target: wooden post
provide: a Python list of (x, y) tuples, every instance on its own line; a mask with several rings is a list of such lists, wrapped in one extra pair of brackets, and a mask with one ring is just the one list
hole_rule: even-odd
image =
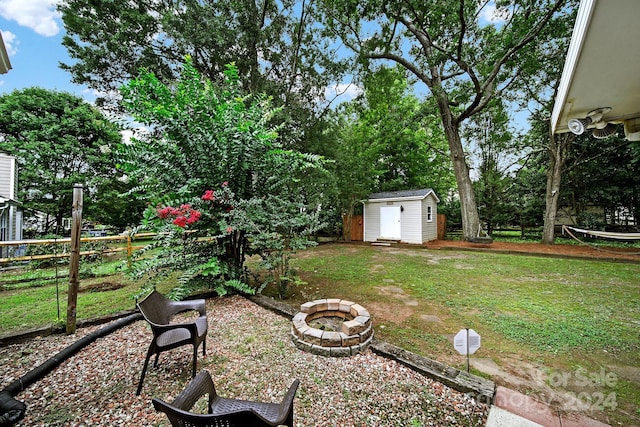
[(132, 257), (132, 243), (131, 234), (130, 231), (127, 235), (127, 260), (128, 268), (130, 269), (132, 265), (132, 261), (131, 263)]
[(69, 274), (69, 285), (68, 294), (67, 313), (66, 334), (74, 334), (76, 330), (76, 319), (77, 297), (79, 285), (79, 271), (80, 243), (82, 216), (83, 198), (83, 186), (80, 184), (75, 184), (73, 188), (72, 218), (70, 263)]
[(444, 240), (446, 237), (446, 218), (445, 214), (437, 214), (437, 239), (440, 240)]

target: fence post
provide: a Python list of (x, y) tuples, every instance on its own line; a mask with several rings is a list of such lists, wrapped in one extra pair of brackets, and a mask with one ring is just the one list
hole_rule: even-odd
[(130, 231), (127, 235), (127, 264), (129, 269), (131, 268), (132, 250), (132, 242), (131, 235)]
[(79, 268), (80, 244), (83, 200), (83, 186), (80, 184), (75, 184), (73, 188), (72, 218), (70, 263), (69, 274), (69, 282), (67, 312), (66, 333), (71, 334), (75, 333), (76, 329), (76, 319), (77, 297), (79, 285)]

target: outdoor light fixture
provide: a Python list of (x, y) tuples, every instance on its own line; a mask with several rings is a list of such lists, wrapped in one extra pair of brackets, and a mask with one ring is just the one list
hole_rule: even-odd
[(568, 120), (568, 128), (573, 134), (580, 135), (588, 128), (592, 128), (594, 129), (592, 133), (594, 137), (600, 139), (608, 137), (616, 132), (616, 126), (613, 124), (602, 120), (603, 116), (612, 109), (609, 107), (602, 107), (589, 112), (585, 118), (576, 118)]
[(568, 121), (568, 125), (569, 129), (573, 134), (580, 135), (585, 131), (588, 125), (592, 123), (592, 119), (589, 117), (582, 119), (575, 118)]
[(611, 123), (599, 122), (604, 124), (604, 126), (600, 128), (601, 127), (597, 127), (593, 129), (592, 134), (595, 138), (599, 139), (603, 139), (608, 137), (616, 133), (617, 129), (617, 127), (615, 124)]

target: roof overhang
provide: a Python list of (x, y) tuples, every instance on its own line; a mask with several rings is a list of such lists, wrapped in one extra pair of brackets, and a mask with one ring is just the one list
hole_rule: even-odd
[(432, 189), (425, 189), (423, 190), (414, 190), (391, 192), (375, 193), (370, 195), (368, 199), (361, 201), (364, 203), (393, 202), (400, 201), (422, 200), (432, 194), (438, 204), (440, 200)]
[(0, 74), (4, 74), (8, 72), (12, 67), (9, 58), (1, 33), (0, 34)]
[(20, 206), (21, 204), (19, 201), (8, 198), (6, 198), (2, 196), (0, 196), (0, 210), (5, 208), (9, 206)]
[(640, 16), (640, 0), (582, 0), (577, 15), (576, 21), (554, 105), (551, 121), (552, 131), (556, 133), (569, 132), (569, 120), (586, 118), (591, 111), (605, 107), (611, 109), (602, 116), (602, 122), (611, 123), (624, 123), (627, 139), (640, 140), (640, 54), (638, 54), (638, 44), (640, 40), (640, 26), (637, 21)]

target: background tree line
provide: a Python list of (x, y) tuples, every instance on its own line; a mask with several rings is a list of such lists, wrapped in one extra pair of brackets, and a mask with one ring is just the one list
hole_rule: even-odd
[[(638, 182), (632, 171), (638, 162), (638, 147), (614, 138), (605, 143), (548, 133), (548, 115), (571, 32), (577, 1), (570, 0), (470, 2), (448, 1), (397, 2), (324, 0), (210, 2), (201, 0), (125, 2), (69, 0), (58, 5), (67, 31), (63, 42), (75, 63), (62, 65), (77, 83), (84, 84), (105, 94), (96, 104), (104, 112), (124, 114), (119, 88), (145, 71), (153, 74), (160, 84), (174, 85), (187, 55), (195, 72), (216, 84), (223, 83), (225, 66), (234, 62), (241, 93), (267, 96), (274, 106), (269, 125), (278, 127), (278, 140), (283, 149), (324, 156), (329, 174), (297, 177), (297, 185), (320, 205), (326, 231), (333, 233), (340, 229), (343, 215), (352, 215), (363, 198), (375, 191), (431, 187), (445, 200), (441, 208), (454, 219), (459, 216), (465, 238), (473, 238), (482, 226), (487, 231), (505, 225), (526, 227), (545, 225), (544, 241), (552, 244), (557, 206), (571, 205), (579, 212), (590, 204), (602, 204), (609, 212), (623, 207), (635, 216), (638, 206)], [(133, 172), (116, 168), (122, 162), (111, 148), (119, 143), (118, 127), (94, 108), (85, 107), (97, 118), (70, 126), (74, 129), (92, 129), (90, 139), (56, 126), (71, 109), (61, 109), (53, 122), (35, 121), (31, 134), (15, 125), (21, 106), (36, 98), (36, 90), (2, 96), (3, 149), (20, 158), (24, 208), (50, 213), (59, 225), (71, 185), (67, 191), (62, 168), (52, 173), (50, 189), (37, 192), (31, 186), (43, 179), (36, 163), (47, 158), (63, 159), (70, 146), (51, 142), (52, 138), (80, 141), (83, 175), (73, 175), (65, 180), (86, 183), (96, 197), (88, 201), (87, 215), (120, 228), (134, 224), (146, 205), (156, 203), (158, 191), (148, 192)], [(327, 88), (349, 80), (362, 89), (361, 95), (338, 106), (325, 96)], [(512, 110), (517, 107), (533, 109), (527, 132), (514, 129)], [(151, 169), (185, 155), (177, 145), (167, 149), (166, 158), (148, 163)], [(204, 144), (195, 128), (173, 137), (191, 142), (193, 150)], [(68, 95), (42, 92), (37, 96), (48, 99), (39, 111), (55, 111), (56, 97)], [(185, 120), (192, 120), (196, 108), (185, 103)], [(22, 120), (31, 121), (41, 113), (25, 110)], [(149, 130), (157, 136), (168, 130), (156, 124)], [(494, 22), (482, 16), (492, 8)], [(63, 103), (83, 104), (78, 100), (65, 99)], [(47, 149), (34, 144), (49, 141)]]

